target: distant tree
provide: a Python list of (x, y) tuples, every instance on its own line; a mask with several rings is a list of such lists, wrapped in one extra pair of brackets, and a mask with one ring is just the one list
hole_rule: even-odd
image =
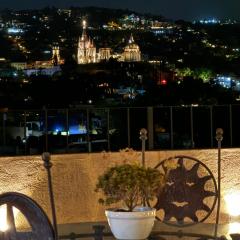
[(179, 77), (181, 79), (185, 78), (183, 77), (188, 77), (193, 76), (193, 71), (189, 68), (188, 67), (184, 68), (176, 69), (176, 73), (177, 77)]
[(193, 71), (195, 72), (193, 74), (195, 78), (201, 79), (204, 81), (202, 82), (207, 82), (214, 77), (214, 74), (212, 70), (205, 68), (200, 68)]

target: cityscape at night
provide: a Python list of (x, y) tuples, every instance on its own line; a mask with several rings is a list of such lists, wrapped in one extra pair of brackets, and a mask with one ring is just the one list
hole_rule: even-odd
[[(30, 4), (28, 8), (19, 10), (2, 9), (0, 13), (0, 55), (0, 106), (3, 113), (1, 131), (3, 135), (2, 144), (13, 145), (13, 151), (4, 148), (3, 152), (15, 152), (15, 144), (19, 145), (18, 154), (27, 153), (38, 153), (47, 148), (53, 151), (88, 151), (117, 150), (121, 147), (127, 146), (140, 147), (137, 136), (129, 137), (149, 121), (153, 123), (152, 143), (149, 149), (162, 148), (178, 148), (213, 147), (212, 133), (219, 120), (219, 115), (227, 111), (227, 117), (220, 123), (228, 129), (228, 137), (225, 142), (225, 146), (238, 146), (237, 132), (237, 114), (240, 97), (240, 22), (236, 17), (228, 18), (220, 18), (212, 17), (188, 21), (179, 19), (175, 20), (151, 13), (146, 13), (125, 9), (94, 7), (73, 7), (65, 8), (49, 7), (30, 9)], [(206, 128), (208, 133), (199, 138), (199, 126)], [(97, 142), (93, 148), (89, 143), (90, 139)], [(44, 138), (46, 133), (49, 139), (47, 147)], [(141, 119), (138, 126), (135, 122), (135, 117)], [(118, 121), (118, 115), (122, 115), (122, 122)], [(209, 115), (213, 117), (209, 122)], [(204, 120), (199, 122), (199, 118)]]
[[(112, 217), (97, 203), (113, 203), (124, 202), (125, 206), (115, 211), (120, 213), (147, 212), (151, 209), (161, 210), (155, 219), (155, 227), (149, 239), (161, 239), (158, 227), (166, 222), (171, 225), (192, 226), (192, 222), (202, 223), (207, 219), (193, 239), (240, 240), (240, 227), (231, 228), (231, 222), (239, 221), (240, 211), (239, 207), (240, 192), (238, 175), (240, 151), (240, 14), (240, 2), (233, 0), (204, 0), (196, 2), (187, 0), (124, 0), (120, 1), (96, 0), (24, 0), (0, 0), (0, 240), (21, 239), (28, 240), (89, 239), (101, 240), (106, 239), (148, 239), (143, 237), (118, 236), (106, 222), (105, 216)], [(206, 238), (210, 225), (214, 227), (214, 237)], [(123, 229), (124, 234), (132, 231)], [(149, 228), (144, 224), (142, 230)], [(182, 233), (175, 239), (182, 238)], [(101, 194), (106, 195), (103, 201)]]
[[(239, 100), (239, 56), (240, 52), (239, 41), (239, 23), (237, 19), (218, 19), (214, 18), (194, 20), (190, 22), (182, 20), (169, 20), (160, 15), (146, 14), (125, 10), (94, 7), (73, 7), (66, 9), (47, 7), (42, 9), (32, 10), (2, 10), (0, 18), (1, 42), (0, 58), (1, 64), (1, 107), (16, 108), (68, 107), (74, 105), (88, 104), (96, 106), (149, 106), (191, 104), (234, 104)], [(69, 97), (62, 99), (62, 94)]]

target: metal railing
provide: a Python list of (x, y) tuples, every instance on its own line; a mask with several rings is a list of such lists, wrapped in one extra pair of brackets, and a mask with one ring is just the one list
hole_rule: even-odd
[(4, 110), (0, 112), (0, 155), (25, 155), (40, 154), (45, 151), (52, 153), (95, 152), (106, 150), (107, 151), (117, 151), (122, 148), (131, 147), (137, 150), (141, 150), (141, 143), (138, 137), (139, 129), (144, 128), (148, 129), (148, 139), (146, 142), (146, 150), (163, 149), (180, 149), (203, 148), (212, 148), (217, 146), (214, 140), (215, 133), (215, 129), (220, 127), (224, 129), (225, 135), (223, 143), (223, 147), (240, 147), (240, 140), (238, 136), (240, 131), (240, 105), (222, 105), (220, 106), (185, 106), (153, 107), (111, 108), (97, 108), (61, 109), (26, 110), (20, 111)]

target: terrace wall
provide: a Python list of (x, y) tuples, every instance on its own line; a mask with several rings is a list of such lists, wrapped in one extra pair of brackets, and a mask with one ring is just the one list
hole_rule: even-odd
[[(58, 223), (70, 223), (96, 221), (100, 221), (105, 220), (104, 213), (104, 207), (98, 204), (98, 194), (94, 192), (95, 184), (98, 176), (108, 167), (124, 161), (132, 161), (141, 159), (141, 153), (132, 151), (128, 152), (121, 151), (117, 153), (108, 152), (85, 154), (78, 154), (52, 155), (52, 164), (53, 162), (52, 173)], [(40, 156), (21, 156), (17, 157), (0, 157), (0, 192), (2, 193), (11, 191), (24, 193), (32, 198), (39, 203), (49, 216), (51, 216), (46, 173)], [(240, 166), (239, 162), (240, 158), (240, 149), (222, 149), (222, 187), (221, 214), (220, 218), (222, 223), (227, 223), (229, 219), (224, 199), (225, 195), (232, 191), (240, 191), (240, 177), (239, 179)], [(217, 149), (209, 150), (192, 150), (170, 151), (156, 151), (146, 152), (146, 161), (148, 166), (153, 166), (162, 159), (176, 155), (188, 155), (199, 159), (205, 163), (212, 171), (215, 175), (217, 172)], [(215, 219), (211, 217), (207, 220), (212, 223)], [(19, 223), (22, 223), (20, 218)]]

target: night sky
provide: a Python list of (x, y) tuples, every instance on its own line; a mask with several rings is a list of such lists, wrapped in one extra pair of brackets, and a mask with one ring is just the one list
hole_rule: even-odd
[(6, 8), (17, 9), (42, 8), (48, 6), (64, 7), (75, 6), (95, 6), (113, 8), (128, 8), (140, 12), (157, 14), (162, 15), (168, 18), (176, 19), (180, 19), (191, 20), (211, 17), (220, 18), (218, 19), (227, 18), (231, 18), (240, 19), (239, 8), (240, 10), (240, 0), (111, 0), (113, 1), (107, 0), (0, 0), (0, 9)]

